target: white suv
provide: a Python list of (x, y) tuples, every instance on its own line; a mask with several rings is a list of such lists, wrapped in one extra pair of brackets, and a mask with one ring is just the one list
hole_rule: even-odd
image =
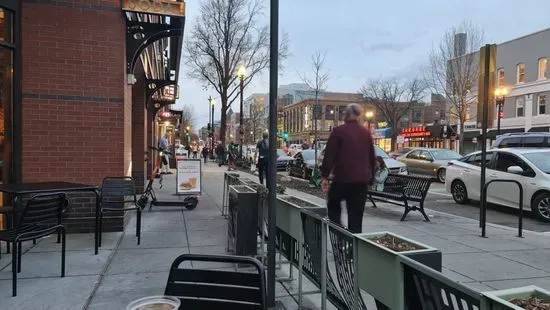
[[(531, 208), (532, 212), (544, 221), (550, 222), (550, 149), (546, 148), (502, 148), (487, 150), (486, 167), (486, 181), (497, 180), (516, 180), (520, 182), (523, 188), (523, 205), (525, 209)], [(450, 161), (446, 171), (446, 189), (457, 203), (464, 204), (471, 199), (480, 201), (481, 152), (475, 152), (457, 160)], [(517, 185), (513, 183), (495, 182), (489, 185), (487, 192), (487, 202), (513, 208), (519, 208), (519, 190)]]

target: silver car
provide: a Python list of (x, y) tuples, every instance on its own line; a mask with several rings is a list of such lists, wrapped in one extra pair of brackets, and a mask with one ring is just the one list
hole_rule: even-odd
[(462, 157), (459, 153), (447, 149), (429, 148), (417, 148), (399, 157), (398, 160), (406, 164), (409, 172), (415, 174), (427, 175), (435, 178), (442, 183), (445, 183), (446, 168), (449, 161), (456, 160)]

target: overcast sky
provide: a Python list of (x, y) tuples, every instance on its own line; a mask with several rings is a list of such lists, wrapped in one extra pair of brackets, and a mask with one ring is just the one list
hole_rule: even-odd
[[(500, 0), (402, 0), (384, 1), (350, 0), (333, 1), (323, 0), (280, 0), (280, 29), (289, 34), (291, 55), (284, 63), (285, 70), (279, 78), (279, 85), (300, 82), (299, 74), (311, 72), (310, 59), (315, 50), (327, 51), (325, 65), (330, 74), (328, 85), (329, 91), (356, 92), (369, 78), (420, 75), (419, 69), (427, 63), (427, 55), (432, 45), (438, 42), (448, 28), (458, 25), (465, 19), (477, 24), (484, 30), (488, 43), (499, 43), (550, 27), (550, 0), (528, 0), (522, 1)], [(194, 124), (197, 130), (208, 122), (208, 96), (219, 98), (214, 90), (203, 90), (200, 83), (189, 78), (183, 58), (179, 80), (180, 88), (180, 98), (176, 104), (176, 110), (186, 104), (193, 107), (196, 120)], [(251, 85), (245, 89), (245, 97), (250, 94), (268, 92), (268, 71), (261, 76), (257, 76)], [(185, 36), (196, 21), (200, 2), (188, 0)], [(265, 0), (266, 6), (266, 23), (269, 22), (269, 1)], [(216, 121), (221, 115), (218, 107), (215, 113)], [(231, 107), (237, 112), (238, 105)]]

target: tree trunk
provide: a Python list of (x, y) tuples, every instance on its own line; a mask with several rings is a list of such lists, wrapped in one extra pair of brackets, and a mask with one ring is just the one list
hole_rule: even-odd
[(392, 147), (391, 151), (396, 151), (397, 149), (397, 142), (398, 130), (397, 125), (392, 125), (391, 128), (392, 132), (391, 133), (391, 145)]
[(226, 103), (222, 103), (224, 102), (222, 101), (221, 115), (220, 120), (220, 140), (225, 147), (226, 143), (226, 129), (227, 109), (228, 109)]
[(459, 145), (459, 152), (460, 154), (464, 154), (464, 122), (462, 121), (460, 121), (460, 128), (458, 133)]

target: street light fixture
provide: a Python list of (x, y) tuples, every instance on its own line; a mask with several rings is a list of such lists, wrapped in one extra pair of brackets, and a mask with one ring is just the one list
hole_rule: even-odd
[(495, 90), (495, 99), (497, 107), (498, 114), (497, 117), (497, 135), (500, 135), (500, 127), (501, 119), (503, 116), (503, 106), (505, 102), (505, 98), (508, 93), (508, 89), (503, 86), (501, 86), (496, 89)]
[(244, 102), (243, 98), (244, 84), (244, 79), (246, 75), (246, 69), (243, 65), (238, 68), (237, 75), (240, 80), (240, 124), (239, 128), (240, 144), (239, 148), (240, 158), (244, 157), (243, 156), (243, 138), (244, 134), (243, 127), (243, 114), (244, 106), (243, 108)]
[(369, 130), (371, 129), (371, 120), (372, 120), (374, 115), (373, 111), (367, 111), (365, 114), (365, 115), (367, 122)]

